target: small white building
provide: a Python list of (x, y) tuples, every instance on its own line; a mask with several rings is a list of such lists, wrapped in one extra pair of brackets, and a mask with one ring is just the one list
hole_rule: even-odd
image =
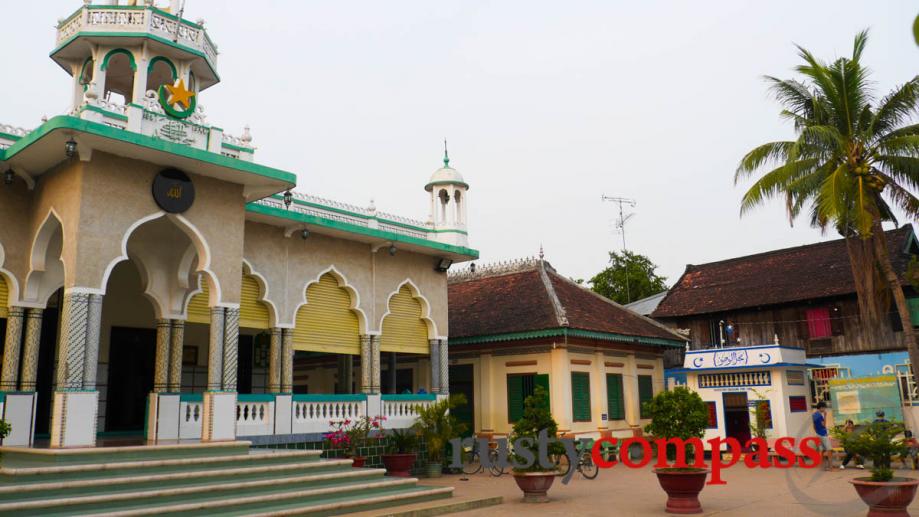
[(810, 413), (811, 409), (807, 369), (816, 365), (806, 363), (805, 349), (776, 345), (738, 348), (724, 348), (686, 352), (683, 368), (670, 373), (686, 373), (686, 387), (698, 393), (708, 406), (710, 424), (703, 440), (732, 437), (744, 444), (753, 436), (751, 424), (756, 422), (755, 409), (759, 401), (768, 401), (769, 413), (766, 435), (769, 440), (781, 437), (795, 437), (796, 441), (813, 434)]

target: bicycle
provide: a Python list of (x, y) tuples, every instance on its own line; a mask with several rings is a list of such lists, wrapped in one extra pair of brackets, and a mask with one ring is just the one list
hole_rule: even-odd
[[(464, 457), (469, 459), (463, 463), (462, 472), (467, 475), (473, 475), (483, 471), (485, 467), (481, 461), (481, 457), (478, 442), (475, 442), (475, 445), (463, 448)], [(504, 474), (505, 469), (498, 464), (498, 450), (488, 447), (487, 452), (490, 464), (489, 470), (492, 476), (498, 477)]]
[[(578, 458), (576, 468), (579, 473), (587, 479), (595, 479), (598, 475), (599, 471), (599, 467), (593, 460), (592, 454), (593, 444), (593, 439), (586, 441), (576, 441), (576, 447)], [(555, 461), (558, 472), (558, 476), (563, 477), (569, 473), (571, 468), (571, 464), (567, 454), (555, 455)], [(615, 454), (604, 442), (601, 446), (601, 457), (607, 461)]]

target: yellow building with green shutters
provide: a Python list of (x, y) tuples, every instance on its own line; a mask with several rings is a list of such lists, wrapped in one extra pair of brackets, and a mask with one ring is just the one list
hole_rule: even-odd
[(611, 301), (561, 275), (541, 257), (451, 271), (448, 288), (450, 309), (449, 373), (451, 393), (463, 393), (470, 404), (453, 412), (477, 433), (507, 435), (523, 413), (525, 399), (540, 386), (549, 392), (551, 410), (561, 433), (581, 437), (617, 436), (628, 437), (649, 422), (642, 408), (644, 403), (664, 389), (664, 351), (686, 347), (685, 339), (668, 328)]
[[(475, 259), (479, 253), (468, 246), (467, 219), (468, 186), (444, 151), (443, 164), (431, 175), (419, 173), (417, 207), (425, 219), (414, 219), (335, 201), (296, 191), (297, 175), (257, 163), (250, 128), (235, 137), (209, 122), (197, 102), (218, 80), (216, 51), (203, 27), (148, 4), (84, 5), (60, 24), (52, 58), (69, 76), (72, 106), (29, 130), (0, 124), (0, 332), (4, 342), (0, 383), (0, 412), (14, 427), (4, 445), (94, 446), (99, 435), (133, 436), (152, 441), (191, 439), (213, 441), (259, 436), (314, 435), (328, 429), (329, 416), (396, 412), (398, 397), (410, 393), (423, 402), (449, 391), (447, 363), (447, 271), (452, 264)], [(159, 33), (180, 24), (182, 38)], [(104, 34), (90, 28), (103, 23)]]

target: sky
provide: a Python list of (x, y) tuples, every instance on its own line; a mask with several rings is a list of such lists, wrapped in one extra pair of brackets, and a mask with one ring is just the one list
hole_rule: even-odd
[[(781, 120), (762, 76), (794, 77), (797, 43), (826, 59), (849, 55), (855, 33), (868, 27), (872, 33), (864, 56), (879, 96), (919, 72), (919, 52), (910, 30), (919, 6), (912, 1), (594, 1), (317, 1), (186, 0), (185, 18), (205, 20), (208, 33), (219, 49), (218, 69), (222, 82), (199, 95), (210, 122), (237, 136), (249, 124), (258, 162), (297, 173), (299, 191), (363, 206), (373, 199), (379, 210), (427, 220), (428, 194), (422, 187), (441, 164), (444, 137), (448, 139), (451, 163), (468, 181), (469, 245), (481, 252), (479, 264), (536, 255), (542, 245), (547, 259), (562, 275), (588, 279), (607, 265), (608, 251), (622, 248), (615, 224), (618, 206), (600, 201), (602, 194), (636, 199), (626, 230), (627, 249), (650, 256), (672, 285), (688, 265), (829, 239), (803, 219), (790, 228), (780, 199), (740, 218), (739, 201), (750, 181), (734, 186), (733, 175), (741, 156), (759, 144), (793, 137), (792, 127)], [(54, 24), (81, 6), (80, 0), (47, 0), (4, 4), (0, 27), (6, 74), (0, 85), (0, 122), (30, 128), (68, 108), (71, 91), (69, 76), (47, 57), (55, 38)]]

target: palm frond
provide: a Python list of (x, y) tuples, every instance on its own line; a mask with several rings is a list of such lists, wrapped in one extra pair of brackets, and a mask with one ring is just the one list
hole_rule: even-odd
[(919, 75), (897, 88), (881, 99), (870, 128), (870, 133), (875, 134), (887, 133), (895, 128), (919, 110)]
[(742, 179), (748, 176), (766, 164), (771, 163), (781, 163), (787, 161), (789, 151), (795, 144), (795, 142), (787, 141), (777, 141), (764, 144), (755, 148), (746, 154), (742, 159), (735, 173), (735, 184)]
[(787, 188), (788, 184), (803, 176), (812, 172), (818, 165), (818, 161), (814, 159), (805, 159), (784, 164), (763, 175), (759, 180), (752, 185), (744, 195), (741, 202), (741, 215), (758, 206), (763, 202), (784, 192), (790, 192)]

